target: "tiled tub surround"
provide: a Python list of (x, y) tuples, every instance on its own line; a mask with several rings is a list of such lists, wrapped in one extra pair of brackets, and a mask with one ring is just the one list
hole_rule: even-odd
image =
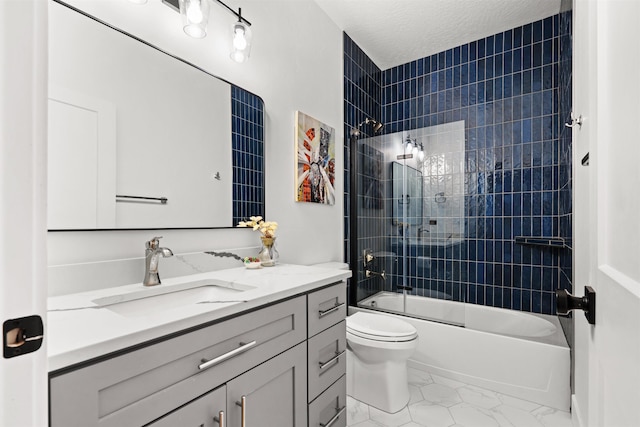
[[(406, 311), (407, 316), (430, 317), (428, 321), (406, 316), (399, 317), (414, 326), (418, 332), (418, 346), (408, 364), (423, 370), (547, 406), (568, 411), (570, 402), (570, 351), (556, 316), (519, 312), (497, 308), (415, 296), (407, 296)], [(376, 309), (404, 313), (404, 300), (402, 295), (394, 293), (380, 293), (360, 302), (369, 307), (374, 300)], [(395, 316), (391, 314), (380, 313), (385, 316)], [(372, 311), (360, 308), (356, 310)]]
[[(571, 86), (566, 81), (567, 66), (560, 66), (561, 42), (566, 43), (570, 26), (559, 24), (568, 17), (563, 13), (381, 72), (381, 99), (362, 97), (360, 89), (374, 86), (366, 79), (358, 80), (358, 67), (352, 64), (366, 64), (368, 59), (345, 34), (345, 124), (352, 127), (361, 117), (360, 101), (382, 105), (383, 133), (412, 132), (416, 129), (463, 120), (465, 124), (465, 167), (462, 172), (436, 175), (443, 180), (463, 179), (465, 184), (465, 240), (457, 254), (431, 260), (438, 265), (426, 282), (422, 274), (408, 275), (415, 293), (436, 291), (451, 295), (459, 287), (461, 300), (476, 304), (549, 314), (555, 314), (555, 289), (568, 286), (570, 250), (516, 245), (513, 239), (518, 236), (562, 237), (570, 242), (570, 187), (567, 181), (570, 168), (570, 141), (560, 142), (560, 129), (564, 118), (560, 117), (559, 95)], [(359, 232), (358, 248), (392, 252), (385, 237), (395, 233), (395, 227), (381, 211), (365, 213)], [(373, 289), (382, 287), (379, 279), (361, 279), (362, 284)], [(410, 255), (409, 265), (418, 265), (419, 254)]]
[(509, 426), (526, 427), (572, 427), (570, 412), (558, 410), (475, 386), (446, 378), (410, 367), (408, 375), (411, 398), (407, 407), (395, 414), (389, 414), (347, 396), (347, 426), (352, 427), (433, 427), (468, 426), (505, 427)]

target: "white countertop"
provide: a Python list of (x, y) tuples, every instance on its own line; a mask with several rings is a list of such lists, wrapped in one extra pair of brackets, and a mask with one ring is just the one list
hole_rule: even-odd
[[(243, 267), (179, 277), (163, 280), (162, 284), (154, 287), (145, 287), (140, 283), (48, 298), (47, 337), (49, 372), (57, 370), (179, 331), (225, 317), (238, 314), (253, 308), (312, 290), (318, 287), (348, 278), (352, 273), (348, 270), (290, 265), (279, 266), (250, 270)], [(180, 290), (184, 284), (208, 279), (225, 282), (227, 289), (248, 289), (241, 292), (228, 292), (212, 301), (166, 308), (150, 313), (139, 312), (134, 315), (122, 315), (108, 307), (101, 307), (93, 301), (112, 296), (143, 292), (153, 293)]]

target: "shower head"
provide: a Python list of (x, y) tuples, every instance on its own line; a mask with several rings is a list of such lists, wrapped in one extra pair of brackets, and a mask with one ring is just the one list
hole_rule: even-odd
[(375, 133), (379, 132), (382, 128), (383, 127), (383, 123), (380, 122), (372, 119), (370, 122), (372, 124), (374, 133)]
[(373, 133), (377, 133), (382, 129), (383, 125), (384, 124), (379, 121), (374, 119), (368, 118), (367, 117), (364, 121), (359, 124), (356, 128), (352, 129), (351, 134), (353, 136), (359, 136), (360, 133), (359, 130), (363, 125), (367, 124), (371, 124), (373, 129)]

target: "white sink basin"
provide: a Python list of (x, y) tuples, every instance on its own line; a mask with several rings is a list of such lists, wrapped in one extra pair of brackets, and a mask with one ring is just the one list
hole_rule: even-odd
[(248, 285), (242, 285), (210, 279), (174, 285), (161, 285), (151, 288), (147, 288), (136, 291), (102, 297), (92, 300), (96, 308), (102, 308), (127, 317), (142, 317), (177, 309), (190, 305), (200, 304), (232, 303), (241, 301), (242, 292), (256, 288)]

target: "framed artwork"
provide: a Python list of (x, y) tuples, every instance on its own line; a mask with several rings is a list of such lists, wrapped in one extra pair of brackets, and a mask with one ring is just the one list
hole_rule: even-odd
[(295, 136), (296, 157), (295, 180), (295, 195), (296, 201), (335, 205), (335, 177), (336, 173), (335, 156), (335, 129), (301, 112), (296, 111), (295, 118), (296, 129)]

